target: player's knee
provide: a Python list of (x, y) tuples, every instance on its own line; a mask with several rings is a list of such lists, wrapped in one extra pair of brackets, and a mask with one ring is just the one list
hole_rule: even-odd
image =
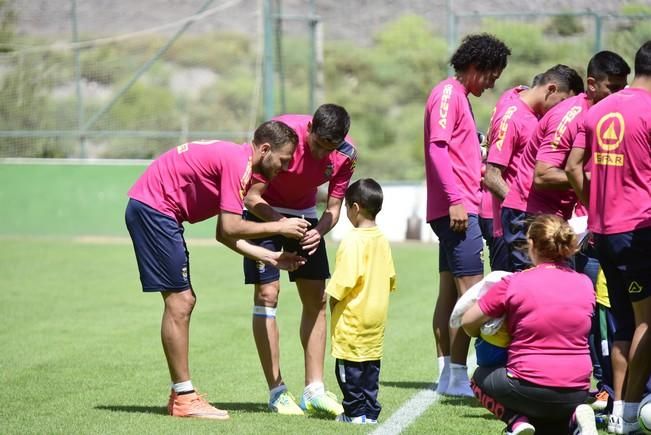
[(272, 307), (276, 307), (278, 302), (279, 291), (280, 290), (272, 286), (266, 286), (256, 290), (254, 298), (254, 304), (257, 306)]

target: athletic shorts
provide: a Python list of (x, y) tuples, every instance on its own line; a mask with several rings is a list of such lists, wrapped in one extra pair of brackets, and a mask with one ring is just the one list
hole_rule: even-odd
[(450, 272), (456, 277), (483, 275), (484, 270), (483, 265), (483, 241), (481, 232), (478, 221), (478, 216), (474, 214), (468, 214), (468, 229), (464, 232), (455, 232), (450, 227), (450, 219), (448, 215), (429, 222), (432, 229), (439, 239), (439, 272)]
[(612, 313), (616, 320), (617, 328), (614, 339), (616, 341), (631, 341), (635, 329), (634, 316), (631, 303), (643, 300), (651, 296), (651, 227), (628, 232), (609, 235), (594, 234), (595, 246), (600, 264), (606, 277)]
[(522, 211), (506, 207), (502, 207), (502, 212), (501, 216), (503, 229), (503, 237), (508, 248), (510, 269), (507, 271), (515, 272), (529, 268), (532, 264), (528, 254), (527, 244), (528, 218), (531, 216)]
[[(316, 251), (311, 255), (307, 255), (307, 253), (302, 251), (298, 240), (278, 235), (265, 238), (250, 240), (251, 243), (258, 245), (275, 252), (281, 251), (294, 252), (304, 256), (307, 260), (306, 264), (294, 271), (289, 273), (289, 280), (293, 282), (299, 279), (324, 280), (330, 278), (329, 267), (326, 249), (325, 240), (322, 238)], [(256, 261), (245, 257), (243, 261), (243, 265), (245, 278), (245, 284), (264, 284), (280, 280), (280, 270), (273, 266), (267, 265), (260, 261)], [(261, 220), (251, 213), (245, 211), (243, 217), (247, 220), (257, 222), (261, 222)], [(305, 218), (313, 228), (318, 223), (318, 219)], [(297, 217), (299, 216), (283, 215), (287, 217)]]
[(143, 203), (133, 199), (129, 199), (125, 214), (126, 225), (132, 240), (141, 280), (142, 287), (144, 292), (167, 291), (181, 291), (191, 288), (189, 261), (189, 253), (183, 236), (184, 228), (172, 218), (159, 212)]
[(483, 237), (489, 249), (489, 259), (491, 271), (501, 270), (506, 271), (510, 270), (509, 254), (508, 247), (502, 236), (494, 236), (493, 225), (493, 219), (479, 217), (479, 222)]

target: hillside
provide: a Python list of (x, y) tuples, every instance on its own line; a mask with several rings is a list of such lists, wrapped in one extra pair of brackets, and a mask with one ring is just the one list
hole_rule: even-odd
[[(374, 33), (385, 24), (403, 13), (411, 13), (424, 17), (443, 33), (447, 27), (446, 0), (357, 0), (351, 1), (315, 0), (317, 13), (323, 21), (326, 40), (341, 39), (350, 39), (363, 43), (370, 41)], [(77, 9), (79, 32), (83, 35), (102, 36), (126, 33), (163, 25), (193, 14), (204, 4), (204, 0), (77, 0)], [(546, 0), (542, 2), (529, 2), (517, 0), (450, 0), (454, 13), (549, 13), (567, 11), (592, 11), (600, 13), (616, 13), (625, 4), (651, 4), (651, 0), (604, 0), (597, 2), (593, 0)], [(18, 32), (24, 34), (50, 35), (58, 39), (68, 39), (71, 34), (70, 16), (71, 0), (13, 0), (19, 13)], [(261, 10), (262, 0), (215, 0), (210, 7), (228, 4), (234, 5), (192, 26), (192, 32), (204, 32), (214, 30), (232, 30), (246, 32), (256, 27), (259, 17), (257, 11)], [(282, 0), (283, 13), (293, 15), (307, 15), (309, 8), (309, 0)], [(285, 27), (297, 29), (300, 23), (294, 21), (285, 23)]]

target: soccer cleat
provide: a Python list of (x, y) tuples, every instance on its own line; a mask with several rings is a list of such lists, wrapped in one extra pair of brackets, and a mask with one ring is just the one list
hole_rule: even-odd
[(300, 408), (309, 413), (325, 413), (337, 416), (344, 413), (343, 406), (338, 401), (334, 393), (327, 391), (325, 393), (311, 398), (307, 403), (304, 396), (300, 401)]
[(173, 405), (175, 400), (177, 396), (175, 391), (173, 390), (175, 389), (171, 389), (168, 401), (167, 408), (168, 415), (173, 415)]
[(612, 433), (620, 435), (629, 435), (641, 433), (640, 425), (638, 421), (630, 422), (623, 419), (623, 417), (611, 415), (609, 418), (608, 425), (607, 429), (608, 433)]
[(601, 389), (603, 390), (598, 391), (594, 396), (595, 401), (590, 404), (593, 410), (597, 411), (601, 411), (607, 408), (609, 397), (609, 393), (605, 389)]
[(270, 401), (268, 405), (270, 411), (280, 414), (285, 415), (303, 415), (304, 413), (302, 409), (298, 406), (293, 396), (287, 390), (283, 391)]
[(203, 396), (195, 392), (186, 394), (176, 395), (173, 400), (171, 410), (171, 415), (178, 417), (187, 417), (211, 419), (221, 420), (225, 420), (229, 419), (229, 415), (227, 411), (219, 409), (209, 404)]
[(595, 415), (591, 405), (583, 404), (576, 407), (573, 417), (573, 423), (575, 427), (572, 435), (598, 435), (595, 419)]
[[(365, 415), (353, 417), (348, 416), (343, 413), (340, 414), (335, 417), (335, 421), (356, 424), (377, 424), (377, 420), (367, 420), (365, 416)], [(373, 423), (370, 422), (372, 421)]]
[(527, 417), (523, 416), (519, 416), (507, 427), (506, 431), (506, 435), (535, 435), (535, 427), (529, 423)]

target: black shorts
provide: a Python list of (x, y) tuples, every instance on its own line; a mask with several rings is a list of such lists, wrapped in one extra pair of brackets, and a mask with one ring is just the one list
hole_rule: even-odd
[[(306, 264), (294, 271), (289, 273), (289, 278), (292, 283), (297, 279), (325, 280), (330, 278), (328, 259), (327, 256), (325, 240), (322, 238), (317, 249), (311, 256), (302, 251), (298, 240), (278, 235), (270, 237), (250, 240), (251, 243), (258, 245), (275, 252), (281, 251), (296, 252), (304, 256), (307, 260)], [(243, 261), (243, 265), (245, 278), (245, 284), (264, 284), (280, 280), (280, 270), (274, 267), (245, 257)], [(245, 211), (243, 215), (244, 219), (257, 222), (261, 222), (261, 220), (251, 213)], [(312, 227), (318, 223), (317, 219), (306, 218)], [(300, 216), (284, 215), (287, 217), (298, 217)]]

